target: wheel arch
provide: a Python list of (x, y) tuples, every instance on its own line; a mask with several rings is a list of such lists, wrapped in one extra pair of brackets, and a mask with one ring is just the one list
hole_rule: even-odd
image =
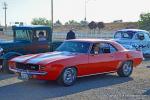
[(57, 78), (59, 78), (61, 74), (62, 74), (64, 70), (68, 68), (72, 68), (72, 67), (76, 69), (77, 73), (78, 76), (78, 68), (75, 66), (66, 66), (68, 67), (64, 67), (60, 72)]
[(3, 55), (3, 59), (9, 60), (12, 56), (21, 56), (22, 54), (15, 52), (9, 52)]

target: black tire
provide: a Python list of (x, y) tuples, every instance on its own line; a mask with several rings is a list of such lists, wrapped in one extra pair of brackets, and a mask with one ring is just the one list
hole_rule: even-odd
[(128, 61), (124, 62), (118, 70), (117, 73), (120, 77), (129, 77), (132, 73), (133, 69), (133, 65), (132, 61)]
[(14, 71), (13, 73), (10, 69), (9, 71), (8, 61), (13, 58), (18, 56), (19, 55), (14, 55), (8, 58), (9, 59), (4, 59), (2, 65), (2, 71), (5, 73), (14, 74)]
[[(70, 68), (65, 68), (57, 80), (57, 83), (64, 86), (70, 86), (74, 84), (76, 80), (77, 76), (77, 71), (75, 67), (68, 67)], [(70, 77), (70, 75), (71, 75), (71, 76)], [(68, 78), (68, 79), (67, 80), (67, 78)]]
[(9, 61), (5, 59), (4, 61), (3, 59), (2, 67), (2, 71), (5, 73), (13, 74), (13, 72), (9, 70), (8, 62)]

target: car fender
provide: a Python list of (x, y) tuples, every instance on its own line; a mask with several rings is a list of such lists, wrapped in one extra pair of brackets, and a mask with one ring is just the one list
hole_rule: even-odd
[(59, 77), (65, 69), (71, 67), (75, 67), (77, 69), (75, 66), (66, 66), (62, 64), (55, 64), (53, 65), (49, 65), (52, 67), (49, 67), (46, 69), (49, 73), (49, 78), (50, 76), (51, 80), (55, 80), (59, 78)]
[(4, 59), (5, 59), (9, 60), (12, 56), (21, 56), (22, 54), (15, 52), (9, 52), (5, 54), (1, 57)]

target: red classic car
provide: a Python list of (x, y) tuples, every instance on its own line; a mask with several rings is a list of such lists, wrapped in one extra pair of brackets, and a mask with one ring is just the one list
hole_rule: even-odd
[(10, 70), (16, 73), (17, 73), (18, 77), (22, 79), (30, 79), (51, 80), (56, 80), (61, 84), (65, 86), (69, 86), (75, 83), (77, 77), (80, 77), (92, 75), (117, 72), (119, 76), (123, 77), (127, 77), (131, 75), (133, 68), (137, 66), (142, 62), (143, 58), (142, 53), (139, 51), (131, 51), (124, 48), (124, 47), (117, 43), (112, 40), (89, 39), (88, 39), (76, 39), (72, 40), (67, 40), (58, 47), (55, 52), (51, 52), (36, 54), (31, 54), (17, 57), (10, 60), (9, 65)]

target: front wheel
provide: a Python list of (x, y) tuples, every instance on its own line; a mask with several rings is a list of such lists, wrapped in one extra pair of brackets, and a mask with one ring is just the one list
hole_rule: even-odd
[(13, 73), (13, 72), (9, 70), (8, 61), (9, 60), (4, 59), (2, 65), (2, 71), (5, 73), (11, 73), (9, 74)]
[(76, 80), (77, 76), (77, 72), (76, 68), (72, 67), (71, 67), (64, 69), (64, 70), (58, 79), (58, 81), (57, 79), (58, 84), (66, 86), (70, 86), (74, 84)]
[(128, 77), (132, 74), (133, 68), (133, 63), (131, 61), (127, 61), (123, 63), (117, 72), (117, 74), (121, 77)]

